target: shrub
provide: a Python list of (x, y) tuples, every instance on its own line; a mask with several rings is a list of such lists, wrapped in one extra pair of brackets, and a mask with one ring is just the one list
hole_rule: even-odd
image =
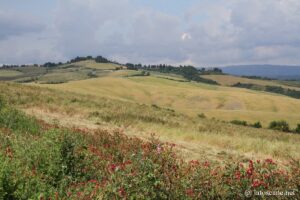
[(295, 130), (296, 133), (300, 133), (300, 124), (298, 124)]
[(246, 121), (238, 120), (234, 120), (230, 122), (233, 124), (238, 125), (247, 126), (247, 122)]
[(252, 127), (257, 128), (262, 128), (262, 126), (260, 122), (259, 121), (257, 122), (252, 125)]
[(270, 129), (277, 130), (285, 132), (289, 132), (290, 130), (289, 125), (286, 121), (282, 120), (280, 121), (272, 121), (269, 126)]
[(203, 119), (207, 117), (206, 116), (204, 113), (200, 113), (199, 115), (198, 113), (198, 117)]

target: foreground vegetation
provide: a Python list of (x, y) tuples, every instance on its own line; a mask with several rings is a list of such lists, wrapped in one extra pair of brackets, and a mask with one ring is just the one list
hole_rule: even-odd
[[(174, 144), (163, 143), (152, 137), (147, 141), (124, 135), (123, 130), (117, 129), (111, 131), (100, 129), (96, 130), (82, 129), (68, 129), (55, 125), (51, 125), (27, 116), (9, 105), (1, 98), (0, 105), (0, 199), (7, 199), (247, 199), (244, 194), (245, 190), (272, 190), (289, 191), (293, 197), (298, 198), (300, 185), (299, 179), (300, 173), (300, 162), (295, 160), (290, 162), (285, 166), (279, 165), (271, 159), (239, 162), (232, 162), (221, 164), (204, 160), (194, 160), (186, 162), (178, 155)], [(279, 196), (280, 199), (289, 199), (289, 196)]]

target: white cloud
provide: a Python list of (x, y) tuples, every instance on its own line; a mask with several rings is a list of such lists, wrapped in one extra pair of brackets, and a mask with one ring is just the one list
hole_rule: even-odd
[(181, 37), (181, 38), (183, 41), (192, 39), (191, 35), (188, 33), (183, 33)]

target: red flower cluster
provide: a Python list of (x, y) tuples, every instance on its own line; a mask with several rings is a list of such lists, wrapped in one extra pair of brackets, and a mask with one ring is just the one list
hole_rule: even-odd
[(5, 152), (6, 156), (7, 156), (12, 159), (13, 157), (13, 152), (11, 148), (9, 147), (7, 147)]
[(124, 188), (122, 186), (118, 191), (120, 196), (124, 198), (125, 196), (126, 198), (126, 192)]
[(255, 188), (262, 186), (265, 186), (266, 188), (266, 186), (265, 182), (261, 180), (255, 179), (252, 183), (252, 187)]
[(275, 164), (275, 162), (271, 159), (266, 159), (265, 162), (269, 164)]
[(196, 166), (200, 165), (199, 161), (197, 160), (192, 160), (189, 162), (191, 166)]
[(189, 197), (194, 197), (195, 193), (194, 195), (194, 190), (192, 189), (188, 189), (187, 188), (186, 193)]
[(239, 170), (235, 172), (235, 176), (237, 180), (240, 180), (241, 178), (241, 172)]
[(254, 170), (254, 168), (253, 162), (251, 159), (249, 162), (249, 166), (247, 170), (247, 173), (249, 179), (253, 174)]
[(119, 169), (123, 170), (127, 167), (125, 166), (132, 164), (132, 161), (129, 160), (122, 163), (118, 164), (110, 164), (109, 166), (109, 170), (112, 172), (114, 172)]

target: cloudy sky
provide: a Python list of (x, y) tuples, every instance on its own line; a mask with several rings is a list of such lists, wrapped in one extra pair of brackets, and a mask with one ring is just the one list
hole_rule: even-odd
[(197, 66), (205, 66), (260, 63), (265, 64), (279, 64), (300, 65), (300, 0), (294, 0), (25, 0), (0, 0), (0, 63), (7, 64), (42, 63), (48, 61), (64, 61), (76, 56), (97, 55), (102, 55), (121, 62), (148, 63), (191, 64)]

